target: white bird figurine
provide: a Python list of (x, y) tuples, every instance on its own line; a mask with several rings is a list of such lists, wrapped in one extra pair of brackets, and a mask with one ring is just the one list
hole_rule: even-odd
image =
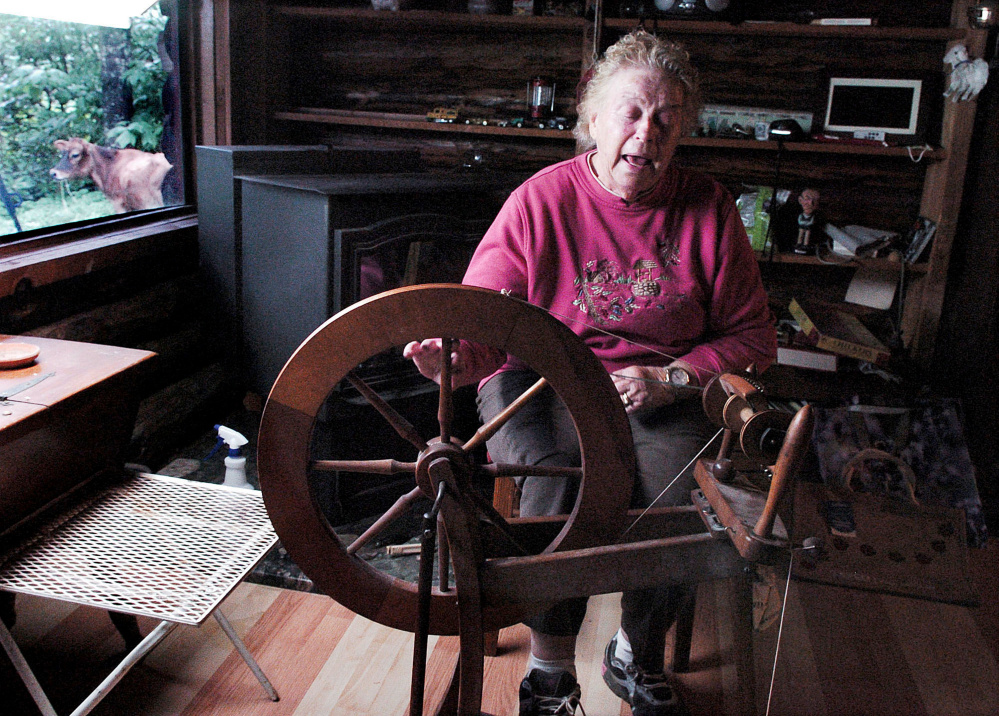
[(976, 97), (988, 81), (989, 69), (988, 63), (982, 59), (969, 60), (967, 48), (962, 44), (956, 44), (945, 54), (944, 63), (952, 66), (949, 88), (944, 92), (944, 97), (950, 97), (953, 102), (963, 101)]

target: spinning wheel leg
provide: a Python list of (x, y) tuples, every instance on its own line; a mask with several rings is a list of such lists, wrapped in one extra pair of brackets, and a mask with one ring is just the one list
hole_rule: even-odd
[(484, 655), (492, 657), (497, 655), (498, 651), (498, 631), (494, 630), (484, 633)]
[(458, 707), (458, 698), (460, 679), (460, 660), (455, 666), (446, 692), (434, 716), (450, 716), (457, 713)]
[[(509, 477), (498, 477), (494, 479), (493, 494), (493, 505), (497, 512), (505, 518), (513, 518), (518, 501), (518, 489), (514, 480)], [(498, 651), (498, 631), (490, 631), (485, 634), (484, 649), (486, 656), (495, 656)]]
[(0, 592), (0, 619), (8, 628), (12, 628), (16, 619), (15, 599), (16, 595), (10, 592)]
[(479, 533), (474, 523), (476, 512), (472, 506), (462, 503), (467, 497), (449, 463), (444, 460), (437, 460), (430, 465), (429, 472), (434, 480), (453, 486), (442, 494), (442, 509), (451, 534), (464, 548), (454, 553), (453, 558), (456, 588), (461, 597), (458, 603), (461, 644), (458, 666), (459, 671), (458, 716), (479, 716), (482, 696), (482, 685), (484, 665), (482, 600), (478, 575), (479, 565), (483, 559)]
[(423, 533), (421, 537), (420, 566), (418, 590), (418, 620), (415, 635), (411, 685), (410, 716), (422, 716), (424, 702), (427, 650), (433, 559), (437, 534), (437, 522), (446, 484), (441, 482), (438, 489), (437, 499), (429, 512), (424, 515), (423, 524)]
[(696, 607), (697, 585), (692, 585), (689, 593), (685, 594), (678, 607), (675, 625), (675, 632), (672, 662), (672, 670), (676, 673), (684, 673), (689, 670), (690, 656)]
[(111, 611), (107, 611), (110, 619), (125, 642), (126, 646), (129, 650), (133, 649), (142, 641), (143, 637), (140, 631), (136, 617), (134, 615)]
[(755, 673), (753, 635), (753, 579), (751, 570), (747, 569), (742, 576), (732, 580), (733, 602), (733, 635), (735, 650), (737, 685), (737, 695), (740, 705), (737, 712), (746, 716), (752, 716), (756, 713), (755, 694)]

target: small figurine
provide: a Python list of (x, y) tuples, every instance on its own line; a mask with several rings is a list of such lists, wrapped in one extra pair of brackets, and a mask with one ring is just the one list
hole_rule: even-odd
[(802, 208), (802, 211), (798, 218), (798, 232), (797, 243), (794, 248), (795, 254), (808, 254), (813, 251), (812, 240), (812, 231), (816, 218), (816, 212), (820, 196), (819, 192), (814, 189), (806, 189), (798, 196), (798, 201)]
[(944, 63), (952, 66), (949, 87), (944, 93), (944, 97), (949, 97), (954, 102), (965, 101), (976, 97), (987, 83), (989, 74), (989, 65), (985, 60), (979, 59), (970, 60), (967, 48), (962, 44), (957, 44), (948, 51), (944, 58)]

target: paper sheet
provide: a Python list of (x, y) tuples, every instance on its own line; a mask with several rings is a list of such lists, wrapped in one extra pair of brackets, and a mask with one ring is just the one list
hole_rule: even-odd
[(857, 304), (881, 310), (886, 310), (891, 307), (897, 286), (897, 272), (891, 269), (886, 270), (867, 265), (861, 265), (855, 274), (848, 288), (845, 298), (846, 302)]

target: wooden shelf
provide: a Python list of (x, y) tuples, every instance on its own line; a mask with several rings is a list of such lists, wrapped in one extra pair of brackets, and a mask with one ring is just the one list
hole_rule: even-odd
[(563, 130), (488, 126), (457, 123), (445, 123), (428, 121), (420, 115), (355, 111), (315, 108), (303, 108), (296, 110), (275, 112), (274, 119), (296, 122), (306, 122), (432, 132), (490, 135), (500, 135), (552, 139), (566, 141), (575, 141), (571, 130)]
[[(857, 38), (869, 41), (876, 40), (944, 41), (960, 39), (966, 35), (966, 30), (951, 27), (937, 28), (814, 25), (785, 22), (745, 22), (737, 24), (719, 21), (659, 20), (648, 19), (644, 21), (647, 28), (651, 22), (661, 31), (673, 34), (769, 36), (829, 38)], [(639, 18), (604, 18), (604, 27), (629, 30), (639, 25)]]
[[(660, 30), (675, 34), (695, 34), (785, 36), (792, 37), (861, 38), (867, 40), (892, 40), (947, 41), (964, 37), (965, 31), (958, 28), (932, 28), (857, 26), (823, 26), (782, 22), (746, 22), (735, 24), (723, 21), (668, 20), (656, 18), (605, 18), (603, 27), (627, 30), (637, 26), (640, 22), (648, 26), (651, 22)], [(533, 31), (563, 30), (578, 31), (593, 21), (582, 17), (562, 17), (460, 13), (430, 10), (383, 11), (356, 7), (320, 7), (278, 6), (271, 9), (273, 13), (287, 18), (316, 19), (369, 24), (374, 23), (421, 26), (506, 28)]]
[[(559, 130), (473, 125), (458, 123), (441, 123), (427, 121), (422, 115), (395, 113), (346, 110), (319, 108), (298, 108), (292, 110), (275, 112), (274, 118), (282, 121), (323, 123), (327, 124), (410, 130), (415, 131), (526, 137), (574, 141), (571, 130)], [(823, 154), (881, 156), (939, 161), (946, 158), (946, 151), (938, 148), (887, 146), (830, 142), (785, 142), (784, 151)], [(680, 140), (681, 146), (693, 146), (714, 149), (736, 149), (742, 151), (755, 151), (776, 152), (781, 147), (779, 142), (747, 139), (727, 139), (691, 137)]]
[(442, 11), (422, 10), (382, 11), (367, 9), (280, 6), (272, 8), (273, 13), (285, 18), (296, 18), (308, 20), (326, 20), (347, 23), (358, 23), (369, 27), (373, 24), (405, 25), (449, 27), (507, 28), (517, 30), (542, 32), (556, 30), (578, 32), (591, 23), (579, 17), (542, 17), (515, 15), (452, 13)]
[[(839, 267), (848, 268), (870, 267), (886, 272), (897, 272), (902, 270), (903, 264), (886, 258), (853, 258), (838, 256), (828, 259), (821, 259), (816, 256), (777, 252), (770, 256), (758, 256), (758, 261), (762, 264), (770, 263), (779, 264), (793, 264), (797, 265), (835, 268)], [(926, 274), (930, 268), (928, 263), (904, 264), (904, 269), (912, 273)]]
[(828, 141), (794, 142), (760, 141), (752, 139), (728, 139), (692, 137), (680, 140), (681, 146), (694, 146), (718, 149), (734, 149), (752, 151), (762, 151), (777, 152), (782, 143), (785, 151), (821, 154), (856, 155), (909, 158), (916, 162), (917, 158), (937, 161), (945, 159), (947, 155), (945, 150), (938, 148), (925, 148), (921, 146), (910, 147), (902, 146), (884, 146)]

